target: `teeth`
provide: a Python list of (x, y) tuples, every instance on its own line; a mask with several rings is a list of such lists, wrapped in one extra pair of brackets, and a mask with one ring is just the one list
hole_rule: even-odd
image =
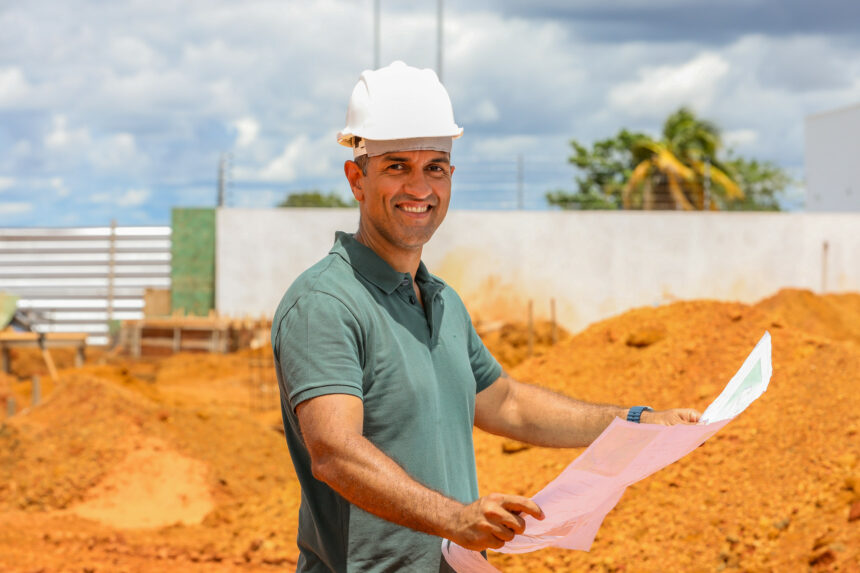
[(427, 205), (422, 205), (424, 206), (418, 206), (414, 207), (408, 206), (401, 206), (401, 210), (402, 209), (407, 212), (414, 213), (422, 213), (427, 211), (428, 207)]

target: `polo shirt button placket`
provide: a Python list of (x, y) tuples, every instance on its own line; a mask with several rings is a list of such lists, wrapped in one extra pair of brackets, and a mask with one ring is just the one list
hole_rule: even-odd
[[(409, 275), (404, 275), (404, 276), (401, 282), (401, 287), (411, 287), (411, 281)], [(410, 293), (408, 297), (410, 304), (416, 304), (416, 300), (414, 294), (412, 294), (410, 288)]]

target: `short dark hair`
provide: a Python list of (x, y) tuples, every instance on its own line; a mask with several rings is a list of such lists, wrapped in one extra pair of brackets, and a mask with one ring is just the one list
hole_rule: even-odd
[(367, 176), (367, 168), (369, 160), (369, 156), (365, 154), (354, 158), (354, 161), (358, 166), (361, 170), (363, 175)]

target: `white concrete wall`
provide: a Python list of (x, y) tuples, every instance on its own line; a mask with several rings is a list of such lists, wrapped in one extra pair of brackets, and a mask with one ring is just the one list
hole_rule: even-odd
[(805, 127), (805, 165), (807, 196), (806, 207), (807, 211), (853, 211), (860, 212), (860, 104), (851, 107), (827, 112), (807, 117)]
[[(525, 318), (527, 300), (533, 297), (537, 314), (548, 315), (550, 298), (556, 298), (558, 319), (568, 329), (578, 331), (593, 322), (637, 306), (659, 304), (679, 299), (707, 298), (755, 302), (786, 286), (831, 291), (860, 291), (860, 214), (621, 212), (500, 212), (452, 211), (425, 249), (424, 259), (430, 270), (456, 287), (474, 315), (485, 320)], [(324, 256), (330, 248), (335, 230), (355, 231), (358, 217), (357, 210), (303, 209), (253, 210), (219, 209), (217, 220), (216, 304), (220, 312), (235, 314), (271, 314), (286, 288), (300, 272)], [(825, 265), (823, 244), (828, 243)]]

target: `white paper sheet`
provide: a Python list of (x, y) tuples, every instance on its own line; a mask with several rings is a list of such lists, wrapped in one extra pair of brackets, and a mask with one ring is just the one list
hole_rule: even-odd
[(771, 336), (767, 331), (721, 393), (708, 407), (703, 414), (701, 423), (707, 423), (734, 418), (744, 410), (766, 390), (772, 374), (771, 349)]
[[(619, 501), (627, 487), (683, 457), (700, 445), (745, 409), (766, 390), (772, 373), (770, 336), (767, 331), (721, 393), (706, 410), (699, 424), (668, 426), (632, 423), (616, 418), (596, 440), (557, 477), (532, 498), (542, 508), (546, 517), (542, 522), (525, 515), (526, 528), (524, 533), (516, 536), (497, 551), (505, 553), (524, 553), (551, 546), (588, 551), (605, 516)], [(448, 540), (442, 540), (442, 555), (458, 573), (490, 573), (498, 571), (477, 552), (470, 551)]]

